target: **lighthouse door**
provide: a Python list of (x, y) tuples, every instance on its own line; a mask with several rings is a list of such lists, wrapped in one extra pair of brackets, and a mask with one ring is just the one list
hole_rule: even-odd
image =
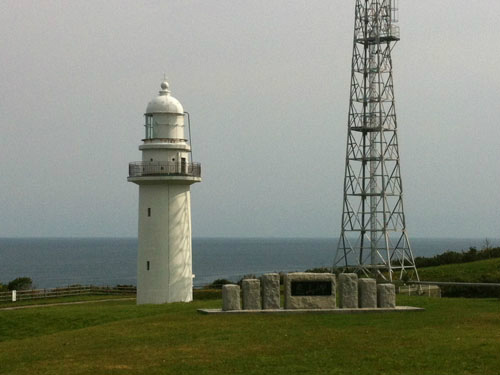
[(187, 174), (187, 163), (186, 158), (181, 158), (181, 174)]

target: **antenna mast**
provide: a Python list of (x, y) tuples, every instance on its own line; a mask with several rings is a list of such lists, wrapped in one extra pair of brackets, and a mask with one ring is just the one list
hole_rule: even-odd
[(350, 97), (341, 231), (333, 268), (352, 271), (392, 281), (396, 278), (400, 279), (407, 273), (406, 277), (419, 279), (408, 237), (403, 206), (403, 189), (401, 180), (391, 52), (400, 37), (398, 23), (398, 7), (397, 0), (356, 0)]

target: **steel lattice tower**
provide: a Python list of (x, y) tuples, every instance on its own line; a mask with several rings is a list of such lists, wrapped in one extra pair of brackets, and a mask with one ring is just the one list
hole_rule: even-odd
[(406, 229), (405, 217), (403, 207), (403, 189), (401, 179), (391, 53), (399, 38), (399, 27), (395, 25), (398, 17), (396, 0), (356, 0), (352, 66), (344, 188), (344, 197), (341, 230), (337, 251), (334, 262), (334, 269), (349, 270), (390, 280), (401, 278), (407, 273), (407, 277), (419, 280)]

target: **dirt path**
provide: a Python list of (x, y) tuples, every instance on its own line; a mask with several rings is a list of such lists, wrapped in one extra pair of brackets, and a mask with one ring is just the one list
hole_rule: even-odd
[(126, 298), (105, 299), (97, 300), (80, 301), (70, 302), (66, 302), (46, 304), (30, 305), (16, 306), (8, 307), (4, 307), (0, 308), (0, 311), (9, 310), (14, 310), (31, 308), (48, 307), (53, 306), (70, 305), (81, 304), (92, 303), (105, 302), (116, 301), (135, 300), (135, 297), (128, 297)]

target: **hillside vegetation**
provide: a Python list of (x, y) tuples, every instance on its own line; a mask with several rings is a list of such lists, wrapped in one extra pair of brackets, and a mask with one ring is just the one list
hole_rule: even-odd
[[(429, 258), (419, 257), (415, 258), (415, 262), (419, 272), (420, 278), (423, 281), (462, 282), (475, 283), (500, 283), (500, 247), (491, 248), (486, 240), (486, 246), (481, 250), (472, 247), (467, 251), (455, 252), (457, 251), (448, 251)], [(442, 294), (445, 297), (500, 297), (500, 288), (496, 287), (460, 286), (441, 286)]]
[[(436, 281), (459, 282), (482, 283), (500, 283), (500, 258), (492, 258), (494, 259), (483, 260), (466, 263), (450, 264), (433, 267), (418, 268), (419, 275), (422, 281)], [(460, 286), (441, 286), (442, 294), (445, 297), (500, 297), (500, 287), (482, 287)]]
[(491, 259), (457, 264), (451, 264), (432, 267), (418, 268), (421, 280), (440, 281), (471, 282), (492, 283), (500, 283), (500, 258)]
[(494, 248), (487, 246), (481, 250), (478, 250), (472, 246), (468, 251), (446, 251), (443, 253), (430, 257), (415, 257), (415, 263), (418, 268), (451, 264), (467, 263), (482, 260), (496, 258), (500, 258), (500, 247)]

